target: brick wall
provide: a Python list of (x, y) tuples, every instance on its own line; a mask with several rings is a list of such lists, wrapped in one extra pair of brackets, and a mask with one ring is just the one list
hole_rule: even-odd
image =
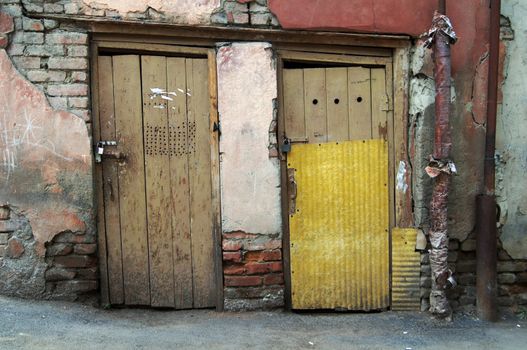
[(260, 235), (240, 232), (223, 233), (223, 259), (225, 306), (226, 310), (244, 310), (282, 307), (284, 303), (283, 298), (283, 288), (284, 282), (282, 258), (282, 244), (281, 239), (275, 239)]
[(59, 299), (74, 300), (92, 296), (98, 287), (97, 250), (96, 240), (94, 235), (76, 234), (72, 232), (65, 232), (56, 236), (51, 243), (47, 244), (46, 249), (46, 262), (49, 267), (45, 273), (46, 285), (46, 291), (50, 294), (52, 298)]
[(276, 18), (270, 11), (268, 7), (267, 0), (222, 0), (221, 6), (211, 17), (212, 23), (222, 25), (238, 25), (262, 27), (278, 27), (279, 24)]
[[(24, 16), (19, 1), (11, 0), (1, 0), (2, 7), (1, 11), (12, 16), (14, 20), (14, 31), (9, 34), (9, 43), (7, 51), (19, 71), (30, 81), (39, 87), (45, 92), (52, 107), (58, 109), (67, 110), (88, 122), (90, 121), (88, 73), (89, 69), (89, 61), (88, 36), (85, 30), (51, 20), (32, 19)], [(46, 4), (42, 5), (31, 5), (29, 9), (35, 12), (42, 12), (45, 6), (53, 12), (60, 12), (64, 10), (59, 4)]]

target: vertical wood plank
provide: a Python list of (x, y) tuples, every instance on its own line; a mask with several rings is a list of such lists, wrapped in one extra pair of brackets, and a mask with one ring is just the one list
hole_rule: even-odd
[(388, 97), (386, 91), (386, 73), (384, 68), (371, 68), (371, 89), (372, 121), (371, 125), (372, 131), (372, 138), (388, 140), (387, 109), (388, 111)]
[[(97, 223), (97, 233), (98, 253), (100, 276), (101, 302), (102, 306), (110, 304), (108, 276), (107, 248), (106, 239), (106, 232), (104, 216), (103, 176), (102, 167), (96, 165), (94, 169), (94, 176), (96, 193)], [(101, 140), (100, 132), (99, 103), (98, 99), (99, 83), (98, 67), (99, 63), (98, 48), (96, 43), (91, 43), (91, 51), (94, 55), (91, 61), (91, 72), (96, 79), (92, 79), (92, 108), (94, 124), (93, 127), (93, 139), (95, 142)]]
[(361, 67), (350, 67), (348, 70), (348, 92), (350, 116), (349, 119), (349, 130), (350, 140), (363, 140), (372, 138), (371, 129), (371, 106), (370, 69)]
[[(118, 166), (117, 161), (112, 159), (103, 159), (102, 165), (103, 171), (103, 203), (107, 250), (107, 263), (109, 286), (109, 299), (111, 304), (124, 304), (123, 274), (122, 265), (122, 254), (121, 245), (119, 191)], [(112, 60), (111, 56), (101, 56), (98, 61), (99, 85), (98, 95), (99, 101), (100, 137), (103, 140), (116, 140), (116, 123), (114, 109), (114, 93), (112, 67)]]
[(393, 68), (393, 79), (394, 89), (393, 94), (394, 146), (394, 171), (398, 171), (399, 167), (401, 166), (403, 181), (400, 187), (396, 189), (395, 194), (395, 225), (399, 227), (410, 227), (414, 226), (414, 221), (412, 211), (412, 200), (410, 187), (411, 185), (412, 169), (409, 164), (409, 156), (410, 152), (407, 145), (409, 138), (407, 125), (408, 123), (408, 100), (409, 62), (410, 53), (408, 48), (400, 48), (395, 50)]
[(306, 138), (305, 112), (304, 101), (304, 75), (302, 69), (283, 69), (283, 75), (284, 95), (283, 102), (284, 120), (286, 125), (287, 137), (293, 140), (301, 140)]
[(189, 182), (188, 169), (188, 146), (187, 141), (188, 133), (187, 114), (186, 75), (185, 58), (167, 58), (167, 91), (175, 92), (178, 96), (171, 96), (174, 101), (168, 101), (168, 122), (171, 148), (170, 153), (170, 167), (171, 189), (171, 212), (173, 236), (174, 282), (175, 307), (179, 309), (192, 308), (193, 302), (191, 240), (190, 213)]
[(140, 62), (139, 55), (113, 56), (113, 70), (116, 128), (121, 151), (126, 155), (126, 161), (119, 164), (119, 193), (123, 264), (123, 274), (125, 294), (125, 304), (130, 305), (150, 305), (150, 292), (148, 250), (146, 215), (144, 165), (142, 121)]
[(186, 59), (187, 86), (191, 90), (187, 100), (189, 131), (189, 164), (190, 194), (192, 249), (193, 280), (194, 308), (211, 307), (215, 305), (215, 295), (213, 247), (212, 209), (211, 198), (211, 172), (210, 139), (209, 112), (208, 67), (206, 59)]
[[(223, 311), (224, 307), (223, 278), (222, 238), (221, 217), (220, 186), (220, 168), (219, 145), (219, 132), (212, 132), (210, 137), (211, 163), (211, 195), (212, 205), (213, 225), (214, 241), (213, 239), (214, 249), (215, 282), (216, 284), (216, 311)], [(219, 122), (218, 113), (217, 71), (216, 52), (215, 48), (208, 51), (208, 78), (210, 115), (209, 122), (209, 130), (213, 130), (214, 124)]]
[(393, 75), (393, 68), (392, 64), (385, 65), (385, 92), (387, 100), (386, 107), (386, 115), (387, 135), (389, 155), (389, 178), (390, 222), (390, 228), (395, 227), (396, 212), (395, 209), (395, 179), (396, 175), (395, 158), (394, 126), (393, 109), (393, 88), (394, 84)]
[(321, 68), (317, 68), (315, 69), (304, 69), (304, 100), (306, 127), (306, 132), (309, 143), (320, 143), (327, 142), (327, 127), (326, 92), (326, 84), (325, 69)]
[(349, 126), (348, 91), (348, 79), (347, 68), (326, 68), (327, 116), (327, 141), (344, 141), (349, 139)]
[(145, 147), (145, 174), (147, 213), (148, 241), (150, 275), (151, 305), (159, 307), (174, 307), (174, 276), (172, 254), (172, 243), (170, 177), (169, 151), (167, 110), (168, 104), (166, 98), (173, 98), (168, 95), (153, 95), (151, 89), (161, 89), (166, 90), (167, 82), (166, 58), (162, 56), (141, 56), (143, 107), (143, 128)]

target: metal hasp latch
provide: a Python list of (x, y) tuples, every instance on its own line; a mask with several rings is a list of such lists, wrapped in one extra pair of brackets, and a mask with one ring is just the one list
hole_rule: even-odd
[(117, 146), (117, 141), (98, 141), (95, 147), (95, 162), (97, 163), (101, 163), (102, 161), (103, 156), (108, 158), (117, 159), (124, 159), (125, 157), (123, 153), (114, 151), (106, 152), (105, 151), (105, 147), (110, 146)]
[(297, 187), (297, 183), (295, 179), (295, 173), (296, 169), (292, 168), (288, 168), (287, 171), (288, 181), (289, 213), (290, 215), (294, 215), (296, 211), (296, 205), (297, 191), (298, 193)]

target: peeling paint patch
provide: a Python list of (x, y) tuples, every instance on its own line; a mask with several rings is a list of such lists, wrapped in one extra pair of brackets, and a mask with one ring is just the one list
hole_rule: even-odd
[(400, 161), (397, 173), (396, 180), (396, 187), (398, 191), (405, 193), (408, 189), (408, 185), (405, 180), (406, 175), (407, 171), (406, 168), (406, 164), (404, 161)]
[[(85, 233), (92, 219), (92, 197), (91, 150), (87, 127), (83, 119), (64, 111), (56, 111), (51, 108), (43, 92), (26, 80), (14, 67), (5, 50), (0, 50), (0, 92), (0, 174), (0, 198), (16, 207), (28, 218), (36, 243), (35, 250), (42, 255), (45, 251), (44, 244), (60, 232), (68, 230), (74, 232)], [(88, 198), (86, 202), (80, 204), (76, 198)]]
[(221, 163), (222, 223), (224, 232), (236, 231), (255, 232), (267, 235), (281, 233), (280, 182), (279, 159), (269, 157), (270, 137), (269, 133), (275, 116), (274, 101), (277, 97), (276, 69), (272, 63), (273, 57), (268, 43), (235, 43), (218, 48), (218, 105), (223, 134), (220, 139)]

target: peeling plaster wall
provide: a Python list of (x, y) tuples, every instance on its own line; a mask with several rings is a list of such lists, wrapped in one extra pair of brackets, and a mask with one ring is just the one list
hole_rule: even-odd
[(274, 119), (274, 101), (277, 96), (276, 68), (270, 44), (265, 43), (233, 43), (219, 48), (217, 61), (218, 69), (218, 103), (222, 132), (220, 144), (221, 164), (222, 223), (224, 232), (239, 231), (262, 234), (277, 234), (281, 231), (280, 186), (279, 162), (277, 158), (269, 158), (269, 129)]
[(113, 20), (152, 20), (193, 25), (210, 23), (210, 17), (214, 10), (218, 8), (221, 0), (114, 0), (110, 1), (106, 0), (61, 0), (52, 2), (40, 0), (23, 0), (24, 5), (29, 12), (54, 14), (62, 14), (78, 16), (101, 17), (106, 17)]
[(0, 292), (21, 296), (41, 297), (46, 295), (45, 270), (46, 245), (52, 241), (54, 237), (63, 232), (70, 232), (82, 238), (86, 235), (94, 235), (92, 197), (91, 148), (86, 124), (82, 119), (68, 112), (55, 110), (51, 108), (43, 92), (29, 82), (16, 70), (4, 49), (0, 51), (0, 115), (0, 150), (2, 154), (0, 166), (0, 196), (3, 206), (10, 208), (16, 220), (11, 219), (12, 228), (8, 230), (2, 224), (2, 231), (7, 233), (11, 241), (15, 239), (17, 245), (0, 264)]
[(504, 248), (513, 259), (527, 259), (527, 182), (525, 178), (527, 171), (527, 66), (525, 62), (527, 58), (527, 21), (527, 3), (517, 0), (502, 2), (502, 14), (509, 18), (514, 32), (514, 40), (507, 42), (507, 52), (505, 64), (505, 78), (502, 89), (503, 95), (502, 110), (498, 117), (497, 132), (497, 152), (498, 156), (497, 193), (502, 217), (501, 221), (502, 225), (500, 238)]

